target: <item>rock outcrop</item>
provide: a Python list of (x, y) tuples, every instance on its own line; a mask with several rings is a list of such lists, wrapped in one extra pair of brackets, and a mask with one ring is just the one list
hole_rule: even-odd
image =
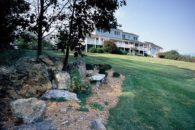
[(101, 119), (96, 119), (92, 121), (91, 124), (91, 128), (95, 130), (106, 130), (106, 129), (104, 125), (105, 124), (103, 124)]
[(46, 103), (43, 101), (39, 100), (35, 98), (30, 98), (28, 99), (19, 99), (15, 101), (11, 102), (11, 105), (12, 111), (18, 120), (19, 119), (23, 119), (21, 120), (25, 123), (31, 123), (36, 121), (40, 119), (41, 119), (43, 113), (46, 107)]
[(54, 79), (53, 83), (54, 81), (53, 86), (55, 82), (56, 85), (58, 90), (59, 89), (70, 90), (71, 82), (70, 74), (66, 72), (61, 71), (57, 73), (54, 75)]
[(63, 90), (59, 90), (55, 89), (57, 90), (53, 89), (55, 90), (49, 90), (41, 96), (41, 99), (49, 100), (53, 99), (56, 100), (60, 99), (67, 100), (71, 101), (69, 100), (78, 101), (80, 100), (78, 99), (76, 94), (68, 91)]
[(45, 64), (36, 62), (37, 61), (33, 58), (25, 57), (21, 58), (16, 62), (16, 65), (9, 68), (6, 68), (7, 71), (5, 71), (5, 69), (0, 70), (2, 72), (0, 75), (0, 88), (5, 90), (8, 97), (15, 99), (24, 98), (37, 97), (39, 96), (47, 90), (52, 88), (52, 85), (49, 79), (49, 76), (47, 68)]

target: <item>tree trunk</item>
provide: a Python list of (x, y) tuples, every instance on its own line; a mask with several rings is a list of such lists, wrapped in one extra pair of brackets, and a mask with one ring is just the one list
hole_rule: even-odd
[(43, 21), (44, 7), (44, 0), (40, 0), (40, 12), (38, 22), (38, 44), (37, 57), (39, 57), (42, 53), (42, 40), (43, 34), (42, 30), (43, 26)]
[(70, 25), (69, 30), (70, 28), (69, 35), (68, 40), (67, 41), (69, 42), (66, 42), (65, 46), (66, 44), (66, 48), (65, 57), (62, 70), (65, 71), (67, 71), (68, 62), (69, 54), (69, 50), (71, 39), (72, 30), (72, 26), (74, 19), (75, 9), (75, 5), (77, 0), (74, 0), (73, 5), (73, 9), (70, 21)]
[(67, 44), (66, 48), (65, 57), (62, 70), (65, 71), (67, 71), (68, 62), (69, 54), (69, 46)]

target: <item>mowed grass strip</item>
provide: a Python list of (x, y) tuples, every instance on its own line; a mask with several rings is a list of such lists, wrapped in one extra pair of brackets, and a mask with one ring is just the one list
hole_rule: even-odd
[(110, 110), (110, 115), (108, 125), (107, 124), (108, 129), (112, 130), (191, 130), (195, 129), (195, 63), (184, 62), (180, 61), (167, 60), (163, 59), (142, 57), (130, 56), (126, 56), (106, 54), (88, 54), (86, 61), (90, 63), (104, 63), (111, 64), (115, 71), (119, 72), (126, 76), (123, 86), (122, 94), (118, 103), (116, 107)]

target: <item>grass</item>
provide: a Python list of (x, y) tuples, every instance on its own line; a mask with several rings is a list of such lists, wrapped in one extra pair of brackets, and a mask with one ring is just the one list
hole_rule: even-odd
[[(108, 123), (107, 128), (111, 130), (191, 130), (195, 129), (195, 63), (154, 58), (131, 56), (118, 55), (106, 54), (89, 54), (86, 58), (87, 63), (96, 64), (108, 64), (112, 65), (113, 69), (121, 74), (125, 75), (125, 79), (122, 86), (122, 94), (119, 98), (119, 101), (116, 107), (110, 109), (110, 114)], [(47, 54), (51, 55), (60, 56), (64, 56), (59, 53), (47, 52)], [(75, 60), (71, 55), (70, 60)]]
[(90, 102), (90, 106), (93, 110), (94, 109), (102, 111), (104, 110), (104, 107), (100, 104), (97, 102), (92, 102), (91, 104)]
[(123, 86), (122, 94), (116, 107), (110, 110), (109, 120), (107, 125), (108, 129), (119, 130), (185, 130), (190, 130), (195, 129), (195, 64), (189, 62), (177, 61), (164, 59), (129, 56), (125, 56), (106, 54), (89, 54), (86, 61), (89, 63), (111, 64), (113, 66), (114, 70), (122, 74), (126, 77), (124, 81)]

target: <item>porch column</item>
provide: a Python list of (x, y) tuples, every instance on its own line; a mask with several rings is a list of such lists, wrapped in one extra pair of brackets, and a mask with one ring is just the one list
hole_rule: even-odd
[(126, 44), (127, 43), (123, 42), (124, 46), (124, 52), (125, 50)]
[(101, 39), (102, 38), (98, 37), (98, 44), (101, 45)]
[(88, 44), (87, 40), (88, 42), (87, 38), (86, 36), (85, 43), (85, 50), (87, 54), (88, 48)]

